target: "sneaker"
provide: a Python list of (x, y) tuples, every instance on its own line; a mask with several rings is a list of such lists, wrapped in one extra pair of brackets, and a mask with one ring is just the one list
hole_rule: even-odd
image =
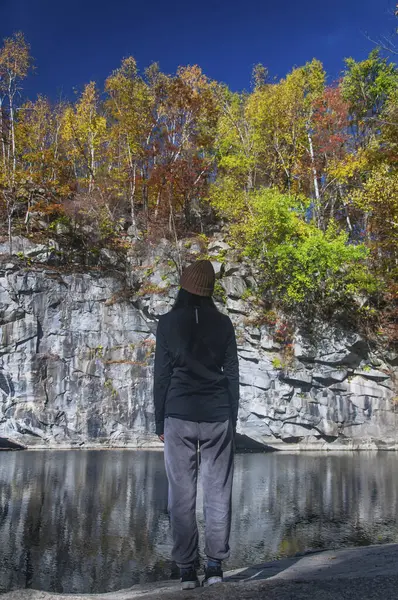
[(181, 575), (181, 584), (182, 590), (186, 590), (193, 589), (200, 587), (200, 583), (197, 577), (196, 571), (193, 567), (192, 569), (186, 569), (182, 570)]
[(223, 572), (220, 565), (217, 567), (209, 566), (205, 568), (205, 577), (202, 583), (204, 587), (210, 586), (215, 584), (223, 582)]

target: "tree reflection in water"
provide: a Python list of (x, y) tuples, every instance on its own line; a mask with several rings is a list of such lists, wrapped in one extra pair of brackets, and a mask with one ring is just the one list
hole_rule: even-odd
[[(137, 583), (170, 577), (172, 566), (170, 560), (171, 540), (167, 510), (167, 486), (161, 453), (140, 451), (61, 451), (4, 453), (0, 454), (0, 593), (20, 586), (59, 592), (99, 592), (125, 588)], [(284, 455), (275, 453), (237, 455), (233, 497), (232, 552), (227, 568), (243, 566), (301, 552), (305, 550), (398, 541), (398, 481), (395, 476), (398, 463), (398, 456), (392, 453), (323, 455), (318, 454)], [(198, 517), (203, 540), (203, 520), (199, 492)]]

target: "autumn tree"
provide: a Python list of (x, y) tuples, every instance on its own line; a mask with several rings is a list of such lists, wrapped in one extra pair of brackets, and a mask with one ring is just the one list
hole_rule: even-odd
[(107, 125), (106, 119), (101, 112), (101, 106), (98, 91), (95, 82), (90, 82), (85, 87), (75, 106), (67, 106), (64, 111), (60, 133), (62, 140), (68, 149), (68, 155), (72, 163), (76, 180), (83, 189), (87, 189), (89, 193), (93, 191), (96, 179), (97, 172), (101, 165), (103, 149)]
[(342, 96), (348, 103), (350, 108), (351, 128), (351, 134), (357, 149), (366, 147), (374, 137), (378, 135), (380, 114), (383, 110), (389, 97), (398, 86), (398, 72), (395, 66), (382, 57), (379, 50), (375, 49), (370, 53), (368, 58), (363, 61), (358, 62), (351, 58), (346, 59), (346, 69), (341, 84)]
[[(294, 69), (279, 81), (270, 79), (267, 69), (260, 63), (253, 68), (251, 92), (232, 92), (226, 85), (210, 80), (197, 65), (179, 67), (174, 75), (164, 74), (155, 62), (141, 74), (133, 57), (127, 57), (105, 82), (104, 93), (91, 81), (74, 101), (54, 105), (43, 96), (20, 103), (21, 83), (31, 67), (29, 48), (21, 33), (7, 39), (0, 51), (0, 188), (11, 242), (11, 227), (17, 224), (32, 233), (35, 222), (43, 229), (66, 230), (83, 257), (95, 254), (101, 244), (125, 246), (133, 237), (166, 236), (177, 242), (180, 235), (204, 229), (216, 214), (226, 223), (235, 246), (257, 263), (264, 285), (272, 285), (275, 298), (285, 306), (302, 305), (306, 297), (333, 304), (333, 293), (339, 300), (352, 302), (357, 294), (377, 291), (370, 267), (381, 282), (392, 283), (397, 276), (396, 210), (398, 157), (398, 69), (377, 50), (359, 63), (350, 57), (340, 81), (328, 86), (322, 64), (316, 59)], [(41, 219), (30, 220), (34, 213)]]
[(346, 195), (347, 185), (353, 172), (353, 166), (351, 158), (349, 144), (350, 139), (349, 130), (349, 106), (342, 96), (340, 86), (333, 85), (325, 88), (322, 95), (317, 98), (314, 104), (313, 125), (314, 162), (319, 178), (319, 192), (321, 199), (322, 221), (326, 227), (330, 219), (339, 219), (342, 211), (347, 226), (347, 230), (351, 232), (353, 228), (351, 220), (350, 210)]
[[(15, 192), (17, 168), (17, 155), (15, 134), (16, 120), (16, 96), (20, 89), (21, 82), (27, 75), (32, 64), (29, 47), (22, 33), (18, 32), (13, 37), (4, 39), (4, 44), (0, 51), (0, 133), (2, 141), (2, 171), (0, 175), (0, 183), (3, 189), (3, 196), (5, 200), (10, 248), (12, 252), (12, 241), (11, 232), (13, 215), (16, 209), (16, 197)], [(8, 105), (5, 107), (5, 100)]]
[(148, 210), (148, 165), (151, 138), (156, 122), (153, 118), (153, 96), (148, 86), (138, 74), (136, 62), (132, 56), (124, 60), (120, 68), (115, 71), (106, 81), (105, 87), (108, 97), (106, 104), (107, 110), (111, 120), (110, 151), (114, 158), (110, 173), (116, 186), (120, 186), (121, 191), (127, 190), (130, 209), (130, 217), (133, 230), (137, 232), (137, 224), (136, 205), (139, 188), (141, 188), (143, 209), (146, 215)]
[(255, 145), (253, 125), (247, 114), (248, 95), (229, 91), (226, 85), (218, 85), (215, 89), (215, 93), (219, 107), (219, 116), (214, 146), (217, 163), (217, 176), (210, 187), (209, 194), (210, 203), (231, 223), (239, 223), (242, 215), (250, 209), (249, 196), (258, 184), (259, 166), (257, 149)]
[(380, 115), (380, 135), (379, 140), (378, 153), (382, 160), (387, 162), (394, 167), (398, 169), (398, 86), (390, 95), (384, 106), (383, 110)]
[[(27, 75), (31, 65), (30, 48), (25, 39), (23, 34), (19, 32), (12, 37), (4, 39), (4, 45), (0, 52), (0, 94), (8, 100), (10, 139), (7, 144), (7, 149), (2, 148), (6, 155), (6, 159), (5, 164), (11, 161), (11, 177), (15, 178), (16, 164), (17, 158), (16, 154), (15, 135), (15, 99), (16, 95), (20, 89), (20, 83)], [(4, 135), (4, 125), (2, 124), (1, 129)]]
[(53, 106), (47, 98), (39, 96), (35, 102), (29, 101), (22, 105), (18, 112), (18, 120), (16, 126), (16, 143), (20, 160), (20, 175), (21, 181), (19, 193), (25, 193), (27, 200), (25, 224), (29, 231), (30, 225), (30, 213), (35, 203), (34, 212), (42, 212), (48, 215), (60, 212), (62, 200), (70, 194), (71, 186), (66, 157), (63, 152), (60, 136), (64, 106), (60, 104)]
[(156, 188), (156, 213), (159, 214), (159, 210), (168, 217), (169, 229), (176, 234), (176, 215), (182, 214), (186, 225), (190, 224), (190, 215), (191, 201), (202, 199), (207, 188), (209, 174), (214, 165), (214, 158), (212, 154), (212, 147), (217, 125), (217, 105), (213, 92), (213, 84), (197, 66), (179, 68), (176, 77), (156, 76), (153, 80), (153, 87), (156, 99), (156, 127), (152, 135), (153, 163), (151, 183)]
[[(303, 67), (294, 70), (284, 79), (277, 83), (259, 87), (248, 99), (247, 113), (255, 130), (255, 138), (262, 160), (264, 174), (269, 183), (279, 185), (281, 189), (292, 190), (302, 187), (303, 181), (298, 179), (299, 172), (302, 176), (300, 165), (303, 157), (306, 153), (313, 163), (312, 121), (315, 99), (322, 93), (325, 75), (321, 63), (315, 60)], [(318, 179), (314, 176), (312, 193), (318, 198)]]

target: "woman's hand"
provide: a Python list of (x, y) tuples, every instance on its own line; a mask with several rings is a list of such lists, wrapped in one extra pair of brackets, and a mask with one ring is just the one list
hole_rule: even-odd
[(164, 434), (162, 434), (158, 436), (160, 440), (164, 443)]

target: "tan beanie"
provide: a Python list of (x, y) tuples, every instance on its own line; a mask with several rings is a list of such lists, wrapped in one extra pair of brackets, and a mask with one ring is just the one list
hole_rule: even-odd
[(185, 268), (180, 279), (180, 287), (193, 294), (200, 296), (212, 296), (214, 290), (215, 280), (215, 272), (212, 263), (207, 260), (200, 260)]

